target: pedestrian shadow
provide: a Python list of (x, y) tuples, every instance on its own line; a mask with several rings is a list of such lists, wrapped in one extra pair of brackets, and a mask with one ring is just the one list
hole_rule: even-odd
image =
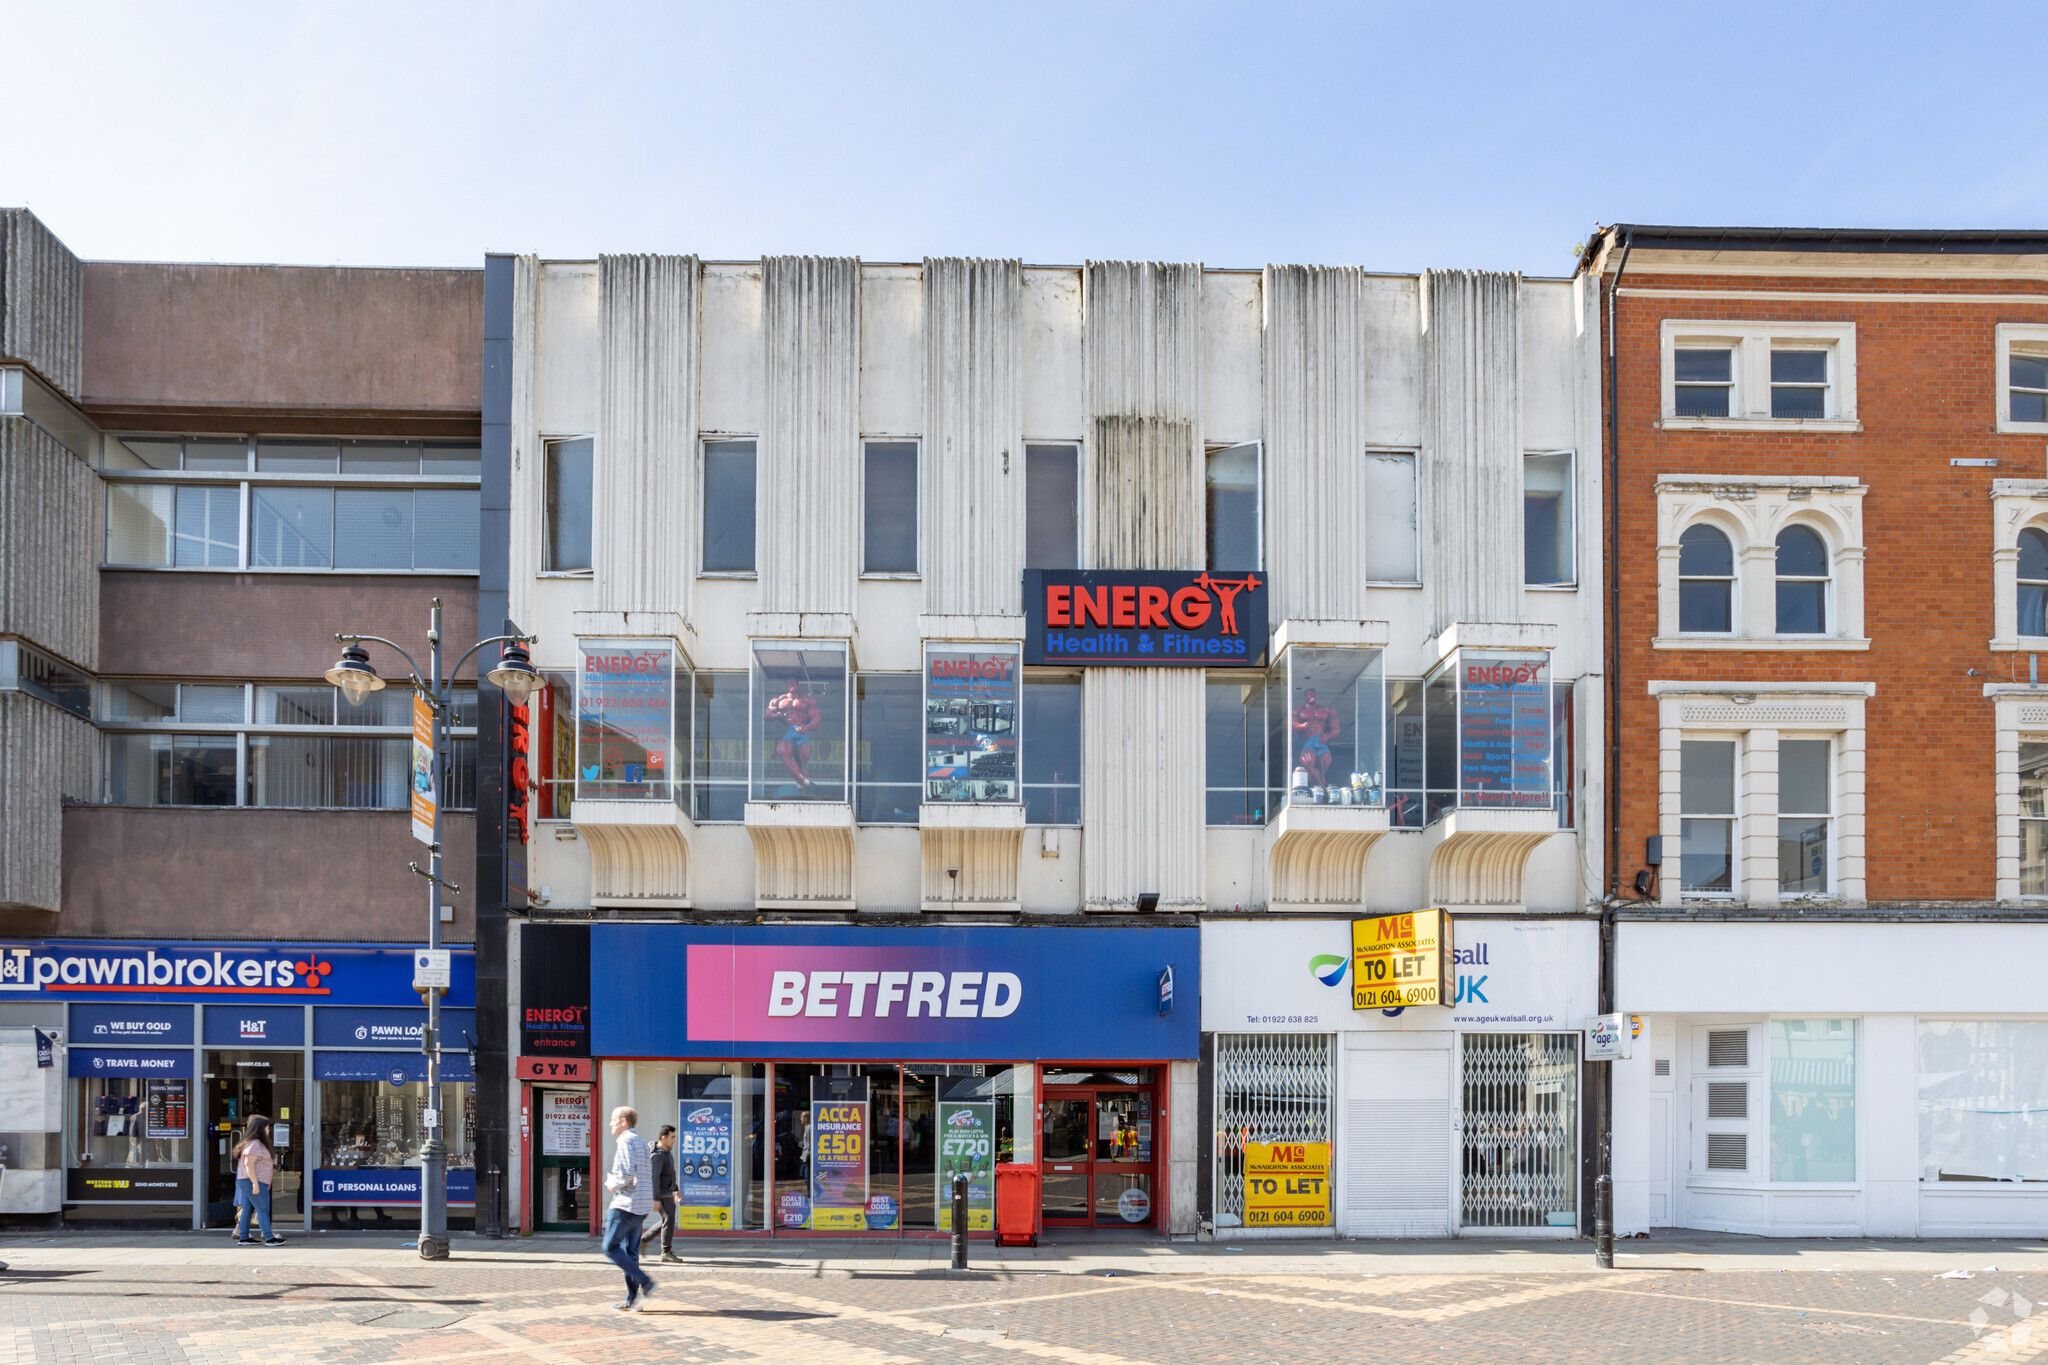
[(667, 1316), (722, 1319), (733, 1319), (762, 1322), (812, 1321), (830, 1319), (836, 1316), (832, 1314), (786, 1310), (760, 1309), (734, 1309), (722, 1310), (700, 1309), (665, 1309), (651, 1305), (647, 1311)]

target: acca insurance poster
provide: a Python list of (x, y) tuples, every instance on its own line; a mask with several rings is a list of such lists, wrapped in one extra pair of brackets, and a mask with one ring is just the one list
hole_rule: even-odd
[(867, 1229), (868, 1183), (868, 1095), (866, 1078), (817, 1077), (813, 1078), (809, 1142), (810, 1228), (817, 1232)]
[(732, 1223), (733, 1102), (729, 1100), (682, 1100), (680, 1105), (675, 1157), (678, 1183), (676, 1225), (679, 1230), (730, 1230)]

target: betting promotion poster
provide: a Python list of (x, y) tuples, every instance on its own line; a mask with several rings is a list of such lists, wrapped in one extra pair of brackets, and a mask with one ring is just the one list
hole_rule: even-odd
[(868, 1103), (863, 1085), (857, 1095), (819, 1097), (815, 1091), (811, 1107), (810, 1162), (810, 1228), (815, 1231), (859, 1231), (867, 1227), (868, 1183)]
[(413, 696), (412, 717), (411, 772), (410, 776), (412, 833), (417, 840), (430, 845), (435, 842), (434, 830), (438, 794), (436, 790), (433, 758), (434, 710), (423, 694), (416, 691)]
[(936, 1201), (938, 1230), (952, 1230), (954, 1177), (965, 1174), (968, 1181), (967, 1230), (988, 1231), (994, 1228), (994, 1161), (995, 1109), (994, 1103), (940, 1101), (937, 1106), (938, 1152)]
[(682, 1100), (674, 1155), (678, 1182), (676, 1227), (683, 1230), (728, 1230), (732, 1227), (733, 1153), (733, 1103), (729, 1100)]

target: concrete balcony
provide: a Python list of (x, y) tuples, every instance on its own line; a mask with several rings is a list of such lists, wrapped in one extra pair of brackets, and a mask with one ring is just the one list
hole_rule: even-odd
[(695, 826), (681, 807), (669, 800), (604, 800), (585, 798), (574, 801), (571, 813), (573, 824), (589, 846), (592, 870), (592, 904), (601, 908), (691, 908), (689, 873), (690, 840)]
[(1264, 836), (1269, 878), (1268, 906), (1272, 910), (1364, 908), (1364, 870), (1372, 848), (1389, 831), (1389, 813), (1385, 807), (1288, 804), (1266, 828)]
[(921, 911), (1016, 913), (1020, 908), (1018, 885), (1025, 822), (1023, 805), (948, 804), (922, 804), (919, 821), (921, 853)]
[(1556, 812), (1550, 809), (1530, 810), (1467, 807), (1456, 809), (1429, 826), (1424, 835), (1430, 858), (1429, 904), (1457, 910), (1515, 911), (1525, 909), (1523, 883), (1529, 857), (1541, 843), (1559, 833)]
[(850, 803), (750, 801), (744, 807), (744, 824), (754, 848), (756, 863), (756, 908), (782, 910), (844, 911), (854, 909), (854, 827)]

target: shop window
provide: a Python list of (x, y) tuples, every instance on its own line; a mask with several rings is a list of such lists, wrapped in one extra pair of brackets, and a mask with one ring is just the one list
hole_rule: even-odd
[(756, 441), (748, 440), (706, 440), (703, 450), (703, 570), (708, 573), (754, 573), (756, 558)]
[(1025, 447), (1026, 489), (1025, 568), (1069, 569), (1079, 567), (1079, 480), (1080, 448), (1075, 444), (1031, 444)]
[(1210, 672), (1205, 678), (1206, 823), (1211, 826), (1264, 825), (1267, 818), (1266, 698), (1267, 680), (1263, 675)]
[(750, 675), (743, 671), (697, 671), (694, 676), (692, 718), (693, 819), (699, 823), (742, 821), (748, 788), (747, 749), (750, 726), (749, 695)]
[(1925, 1182), (2048, 1183), (2048, 1023), (2037, 1021), (1962, 1021), (1922, 1019), (1918, 1025), (1918, 1097), (1921, 1181)]
[(1375, 582), (1410, 583), (1419, 581), (1418, 556), (1416, 463), (1413, 453), (1370, 452), (1364, 457), (1363, 500), (1366, 578)]
[(1551, 780), (1552, 718), (1548, 655), (1461, 649), (1434, 670), (1425, 685), (1426, 737), (1425, 764), (1429, 779), (1428, 818), (1432, 820), (1456, 807), (1549, 809), (1553, 800)]
[(915, 574), (918, 567), (919, 496), (918, 443), (914, 441), (869, 441), (864, 444), (864, 503), (863, 572), (874, 574)]
[(847, 802), (848, 704), (847, 648), (839, 644), (797, 641), (755, 641), (752, 648), (752, 752), (750, 756), (750, 800)]
[(70, 1083), (73, 1108), (70, 1128), (77, 1146), (72, 1165), (84, 1172), (189, 1166), (193, 1158), (191, 1083), (186, 1077), (94, 1077), (74, 1078)]
[(1570, 451), (1525, 455), (1523, 462), (1524, 479), (1525, 583), (1531, 585), (1564, 585), (1576, 582), (1573, 504), (1573, 456)]
[[(1287, 712), (1288, 783), (1276, 803), (1378, 806), (1385, 802), (1385, 776), (1382, 749), (1386, 698), (1380, 650), (1299, 648), (1290, 649), (1276, 672), (1283, 675)], [(1544, 696), (1544, 743), (1547, 751), (1549, 702)], [(1549, 801), (1546, 779), (1543, 802)]]
[(1735, 741), (1687, 740), (1681, 742), (1680, 801), (1681, 814), (1680, 883), (1683, 893), (1718, 896), (1734, 894), (1733, 859), (1736, 818), (1735, 775)]
[[(675, 763), (678, 733), (675, 699), (678, 688), (688, 689), (688, 672), (680, 669), (673, 645), (648, 640), (584, 640), (579, 642), (580, 671), (577, 698), (577, 799), (628, 800), (686, 799), (686, 792), (674, 789), (679, 780)], [(686, 723), (680, 736), (686, 752), (689, 741)]]
[(1726, 534), (1711, 525), (1697, 523), (1687, 528), (1680, 537), (1679, 574), (1679, 630), (1689, 634), (1727, 634), (1733, 631), (1734, 560), (1732, 547)]
[(1082, 685), (1079, 676), (1043, 673), (1026, 676), (1023, 687), (1022, 776), (1027, 825), (1078, 826), (1082, 819), (1081, 755), (1082, 751)]
[[(676, 1080), (679, 1128), (675, 1153), (679, 1175), (676, 1228), (680, 1231), (760, 1230), (766, 1227), (770, 1151), (766, 1139), (767, 1069), (763, 1063), (681, 1062)], [(643, 1136), (659, 1132), (661, 1125), (652, 1112), (642, 1117)]]
[(1732, 412), (1733, 350), (1727, 347), (1679, 347), (1673, 352), (1674, 392), (1674, 412), (1679, 417), (1727, 418)]
[(1218, 1034), (1215, 1038), (1215, 1132), (1213, 1181), (1215, 1225), (1220, 1229), (1245, 1225), (1244, 1167), (1247, 1143), (1332, 1143), (1334, 1126), (1336, 1036), (1328, 1034)]
[(934, 803), (1013, 804), (1021, 800), (1018, 729), (1022, 654), (1015, 648), (969, 650), (958, 646), (928, 645), (925, 654), (924, 800)]
[(1257, 442), (1208, 449), (1205, 470), (1206, 566), (1210, 571), (1232, 571), (1262, 567), (1260, 552), (1260, 478), (1261, 448)]
[(1459, 1227), (1463, 1228), (1570, 1228), (1577, 1225), (1580, 1038), (1578, 1033), (1465, 1033), (1461, 1041), (1461, 1166)]
[(2048, 738), (2036, 736), (2021, 738), (2018, 757), (2020, 858), (2019, 863), (2019, 895), (2033, 897), (2048, 896)]
[(2018, 632), (2022, 637), (2048, 637), (2048, 533), (2037, 527), (2027, 527), (2021, 531), (2018, 540), (2017, 580)]
[(1847, 1182), (1856, 1179), (1855, 1144), (1854, 1021), (1844, 1019), (1775, 1020), (1770, 1023), (1771, 1071), (1770, 1139), (1772, 1180), (1784, 1182)]
[(1825, 739), (1781, 739), (1779, 746), (1778, 818), (1779, 880), (1781, 896), (1825, 895), (1829, 892), (1832, 742)]
[(545, 469), (543, 547), (543, 568), (550, 572), (571, 572), (591, 569), (594, 440), (588, 437), (570, 440), (549, 441), (545, 445)]
[(860, 823), (917, 823), (924, 782), (921, 745), (924, 722), (924, 700), (919, 678), (914, 674), (863, 673), (856, 677), (856, 719), (855, 818)]
[(1776, 631), (1782, 635), (1823, 635), (1827, 630), (1828, 551), (1825, 541), (1813, 528), (1797, 523), (1782, 530), (1776, 538)]
[[(413, 1078), (396, 1085), (386, 1079), (319, 1079), (320, 1147), (313, 1208), (316, 1225), (334, 1228), (414, 1223), (418, 1219), (417, 1177), (428, 1132), (422, 1117), (433, 1102), (424, 1079)], [(476, 1109), (474, 1087), (470, 1082), (443, 1081), (438, 1100), (446, 1154), (450, 1206), (474, 1201)], [(335, 1070), (337, 1060), (383, 1062), (379, 1054), (315, 1054), (315, 1076)], [(409, 1066), (392, 1053), (393, 1065), (409, 1073), (423, 1065), (413, 1058)], [(450, 1207), (451, 1227), (466, 1221), (464, 1213)], [(324, 1177), (333, 1182), (334, 1192), (323, 1192)], [(411, 1200), (399, 1195), (409, 1189)]]

